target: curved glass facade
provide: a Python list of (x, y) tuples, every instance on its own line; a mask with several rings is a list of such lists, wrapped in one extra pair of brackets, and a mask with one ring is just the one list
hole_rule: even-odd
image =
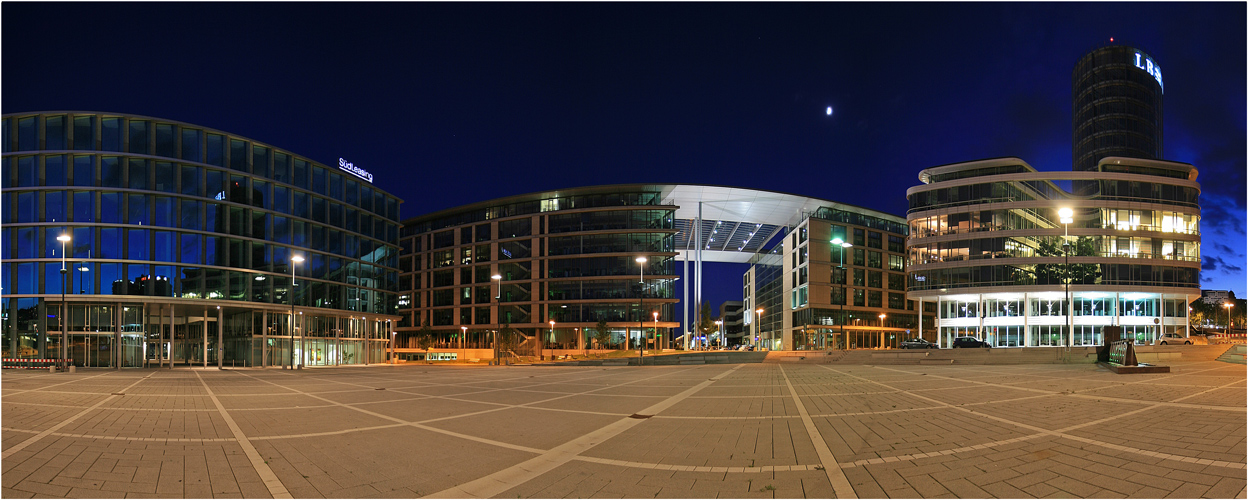
[[(532, 355), (536, 349), (624, 348), (624, 335), (631, 335), (630, 347), (636, 343), (637, 331), (644, 329), (653, 346), (657, 333), (661, 347), (671, 339), (668, 332), (680, 330), (673, 317), (676, 248), (673, 215), (676, 207), (662, 205), (660, 190), (638, 186), (585, 188), (520, 196), (485, 202), (404, 221), (400, 259), (402, 296), (396, 345), (405, 350), (418, 348), (425, 332), (432, 347), (491, 348), (487, 334), (500, 330), (524, 340), (511, 347), (520, 354)], [(600, 335), (595, 331), (601, 321), (606, 321), (609, 333)], [(646, 256), (643, 279), (636, 257)]]
[[(1186, 327), (1186, 298), (1200, 295), (1200, 213), (1195, 169), (1184, 163), (1113, 157), (1102, 160), (1096, 172), (1038, 172), (1015, 157), (931, 168), (919, 176), (927, 184), (909, 189), (908, 297), (939, 302), (942, 341), (953, 335), (971, 335), (987, 339), (999, 346), (1098, 344), (1103, 326), (1122, 326), (1141, 340)], [(1063, 225), (1058, 214), (1060, 208), (1072, 208), (1072, 221)]]
[(1081, 58), (1072, 73), (1073, 131), (1073, 171), (1096, 171), (1098, 163), (1102, 158), (1113, 156), (1159, 159), (1163, 156), (1163, 82), (1161, 70), (1149, 55), (1132, 47), (1118, 45), (1103, 47), (1093, 51)]
[[(16, 113), (3, 116), (2, 202), (4, 357), (57, 357), (62, 327), (68, 330), (70, 355), (79, 366), (140, 366), (146, 363), (221, 363), (250, 366), (291, 364), (322, 365), (379, 361), (389, 338), (386, 322), (397, 318), (399, 199), (346, 172), (240, 136), (180, 122), (131, 115), (82, 112)], [(295, 313), (296, 353), (290, 352), (292, 301)], [(61, 322), (61, 293), (68, 305), (67, 321)], [(62, 253), (61, 235), (70, 237)], [(293, 255), (307, 259), (292, 265)]]

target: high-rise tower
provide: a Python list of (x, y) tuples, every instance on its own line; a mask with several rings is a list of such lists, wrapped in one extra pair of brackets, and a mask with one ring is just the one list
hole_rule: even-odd
[(1161, 69), (1150, 55), (1139, 49), (1123, 45), (1110, 45), (1093, 50), (1078, 61), (1072, 74), (1073, 140), (1073, 171), (1096, 171), (1098, 160), (1110, 156), (1119, 156), (1161, 160), (1163, 153), (1163, 111), (1162, 100), (1164, 89)]

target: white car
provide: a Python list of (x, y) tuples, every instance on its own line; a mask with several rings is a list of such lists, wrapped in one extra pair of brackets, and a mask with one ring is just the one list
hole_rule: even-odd
[(1164, 333), (1156, 341), (1155, 345), (1189, 345), (1194, 344), (1197, 339), (1185, 336), (1175, 333)]

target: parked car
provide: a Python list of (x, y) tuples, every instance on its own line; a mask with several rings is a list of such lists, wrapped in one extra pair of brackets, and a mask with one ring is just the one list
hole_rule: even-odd
[(971, 337), (956, 337), (953, 341), (951, 347), (954, 348), (991, 348), (990, 344), (981, 340)]
[(1198, 343), (1204, 345), (1208, 344), (1207, 339), (1200, 337), (1188, 337), (1175, 333), (1164, 333), (1159, 337), (1155, 343), (1157, 345), (1189, 345)]
[(900, 343), (899, 346), (902, 349), (935, 349), (939, 347), (936, 344), (925, 340), (921, 338), (916, 338), (907, 340)]

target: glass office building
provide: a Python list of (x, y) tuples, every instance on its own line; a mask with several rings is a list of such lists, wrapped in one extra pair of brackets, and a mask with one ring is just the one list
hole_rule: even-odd
[[(769, 251), (758, 253), (743, 278), (747, 320), (746, 331), (759, 347), (776, 350), (806, 350), (880, 348), (894, 348), (909, 338), (919, 337), (920, 314), (915, 303), (906, 298), (906, 221), (900, 217), (863, 208), (830, 203), (801, 215)], [(764, 312), (754, 325), (758, 308)]]
[[(1187, 334), (1187, 304), (1200, 295), (1200, 214), (1197, 169), (1186, 163), (1110, 156), (1099, 161), (1096, 171), (1039, 172), (1018, 158), (1000, 158), (928, 168), (918, 175), (922, 185), (908, 189), (908, 297), (914, 300), (937, 304), (941, 344), (947, 347), (954, 336), (973, 336), (999, 347), (1034, 346), (1101, 345), (1105, 326), (1121, 326), (1123, 337), (1151, 343), (1161, 333)], [(1058, 211), (1064, 208), (1071, 212), (1066, 224)]]
[(68, 338), (68, 353), (76, 366), (134, 367), (157, 364), (247, 366), (359, 364), (383, 361), (397, 309), (399, 199), (373, 186), (361, 169), (323, 165), (291, 152), (236, 135), (186, 123), (133, 115), (73, 111), (6, 114), (3, 119), (1, 272), (4, 358), (59, 358), (63, 331)]
[[(589, 187), (514, 196), (472, 204), (405, 220), (400, 241), (400, 316), (396, 344), (401, 351), (420, 348), (421, 332), (431, 333), (429, 347), (491, 349), (493, 331), (500, 330), (521, 340), (509, 348), (522, 355), (536, 355), (540, 349), (623, 348), (626, 334), (632, 347), (644, 330), (650, 346), (667, 346), (678, 323), (673, 321), (675, 268), (674, 206), (665, 204), (661, 186), (630, 185)], [(606, 321), (609, 333), (600, 337), (595, 331), (600, 321)]]
[(1160, 66), (1144, 51), (1126, 45), (1109, 45), (1090, 52), (1080, 59), (1072, 72), (1073, 170), (1096, 172), (1100, 159), (1111, 156), (1121, 156), (1160, 160), (1163, 156), (1163, 80)]

